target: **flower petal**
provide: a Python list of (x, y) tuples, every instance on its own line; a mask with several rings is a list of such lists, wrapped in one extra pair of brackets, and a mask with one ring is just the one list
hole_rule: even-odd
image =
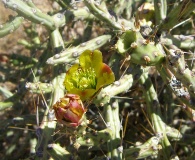
[[(77, 76), (73, 76), (73, 73), (76, 73), (79, 67), (79, 66), (80, 65), (76, 64), (74, 65), (66, 72), (66, 76), (64, 82), (64, 86), (67, 88), (65, 89), (69, 91), (72, 90), (77, 84), (77, 83), (79, 80)], [(73, 93), (74, 94), (73, 92), (69, 92), (69, 93)]]
[(67, 92), (79, 95), (81, 100), (83, 101), (87, 100), (94, 95), (97, 91), (96, 89), (88, 89), (82, 90), (75, 88), (72, 89)]
[(109, 66), (103, 63), (101, 68), (97, 76), (98, 78), (96, 90), (97, 88), (98, 90), (102, 87), (106, 85), (111, 84), (113, 81), (114, 83), (115, 78), (114, 74)]
[(95, 72), (98, 72), (102, 63), (102, 53), (100, 51), (96, 50), (93, 51), (93, 52), (89, 50), (85, 50), (87, 51), (84, 51), (81, 55), (79, 59), (79, 64), (80, 62), (81, 67), (86, 68), (94, 68)]

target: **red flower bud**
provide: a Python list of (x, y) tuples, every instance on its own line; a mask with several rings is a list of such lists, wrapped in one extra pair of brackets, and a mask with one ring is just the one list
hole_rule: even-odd
[(80, 98), (80, 96), (73, 94), (66, 94), (63, 98), (59, 98), (61, 99), (53, 105), (53, 110), (54, 108), (56, 118), (58, 122), (70, 127), (76, 127), (80, 125), (82, 121), (83, 116), (85, 112), (85, 110), (82, 102)]

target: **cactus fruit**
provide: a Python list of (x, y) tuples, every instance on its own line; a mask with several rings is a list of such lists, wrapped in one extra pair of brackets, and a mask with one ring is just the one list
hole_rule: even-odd
[(58, 122), (70, 127), (76, 127), (81, 124), (83, 116), (84, 116), (85, 110), (83, 104), (78, 95), (71, 94), (67, 94), (62, 98), (60, 98), (60, 100), (56, 102), (53, 106), (53, 108), (55, 112), (56, 118)]

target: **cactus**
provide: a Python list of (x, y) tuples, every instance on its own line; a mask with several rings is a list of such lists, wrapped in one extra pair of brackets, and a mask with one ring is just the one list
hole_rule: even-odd
[[(1, 0), (0, 5), (5, 6), (5, 10), (11, 9), (15, 14), (6, 21), (0, 24), (0, 38), (4, 39), (15, 34), (17, 30), (23, 30), (26, 38), (17, 40), (18, 45), (23, 46), (24, 52), (29, 54), (20, 54), (19, 50), (13, 54), (0, 54), (0, 100), (0, 109), (2, 120), (0, 127), (1, 152), (6, 154), (0, 155), (0, 159), (40, 159), (111, 159), (115, 160), (130, 159), (161, 159), (165, 160), (174, 159), (194, 159), (195, 155), (193, 150), (195, 142), (194, 130), (195, 114), (195, 67), (194, 63), (195, 55), (194, 25), (195, 11), (195, 2), (191, 0), (173, 1), (151, 0), (147, 1), (103, 0), (85, 0), (81, 1), (69, 0), (55, 0), (51, 1), (53, 9), (47, 13), (43, 12), (43, 8), (39, 7), (32, 0)], [(8, 85), (11, 81), (14, 85), (11, 90)]]
[(0, 33), (0, 37), (2, 37), (6, 36), (6, 35), (11, 33), (15, 31), (14, 30), (18, 29), (18, 28), (21, 24), (23, 22), (23, 18), (19, 16), (18, 16), (11, 19), (14, 19), (9, 22), (5, 23), (5, 24), (0, 26), (1, 30)]
[(124, 54), (125, 52), (125, 54), (129, 52), (130, 56), (131, 56), (131, 60), (133, 63), (145, 65), (156, 65), (162, 61), (163, 61), (164, 57), (164, 55), (155, 45), (150, 42), (148, 42), (142, 37), (140, 32), (138, 32), (129, 30), (125, 32), (118, 41), (116, 45), (116, 49), (117, 49), (119, 53)]

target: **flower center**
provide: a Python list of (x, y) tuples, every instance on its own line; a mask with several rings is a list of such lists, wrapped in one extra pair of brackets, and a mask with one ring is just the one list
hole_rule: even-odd
[(95, 71), (94, 69), (90, 67), (91, 68), (86, 69), (84, 68), (80, 68), (75, 72), (73, 76), (74, 76), (75, 79), (74, 79), (76, 83), (75, 86), (79, 89), (83, 90), (88, 89), (96, 89), (97, 80), (96, 77)]

